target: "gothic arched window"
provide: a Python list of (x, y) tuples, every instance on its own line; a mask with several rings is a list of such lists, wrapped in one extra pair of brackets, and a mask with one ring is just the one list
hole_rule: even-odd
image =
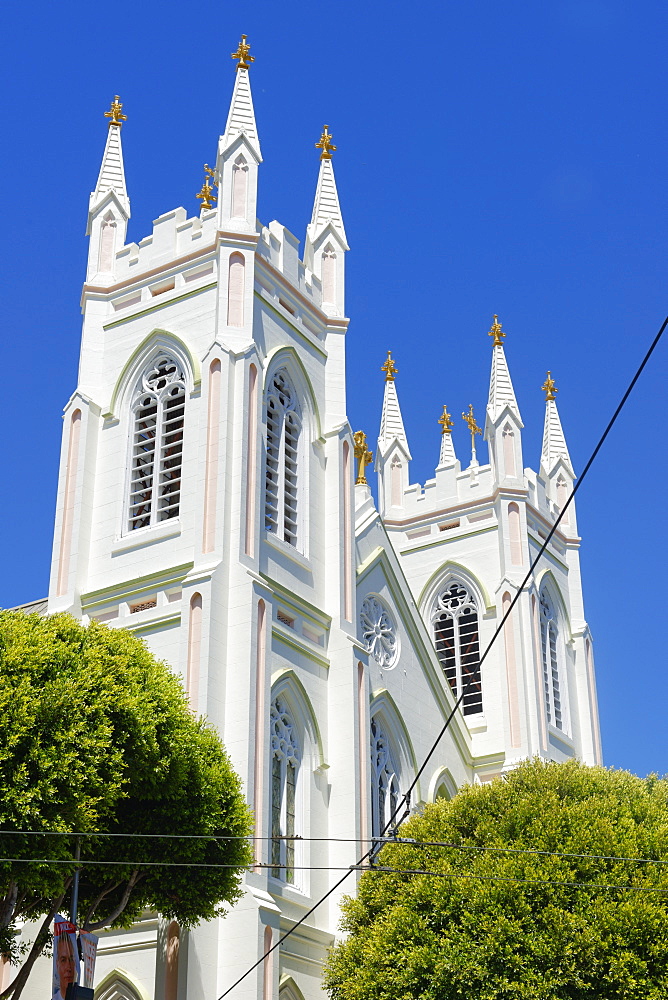
[(132, 405), (133, 423), (128, 513), (128, 529), (133, 530), (149, 526), (178, 516), (180, 507), (185, 399), (185, 376), (178, 362), (168, 355), (160, 355), (142, 374), (136, 389)]
[(543, 679), (545, 706), (548, 723), (561, 730), (563, 729), (562, 696), (560, 678), (559, 631), (558, 618), (552, 602), (546, 591), (542, 590), (540, 596), (540, 621)]
[(294, 882), (294, 866), (295, 848), (293, 839), (295, 835), (297, 778), (300, 758), (300, 749), (293, 719), (283, 699), (278, 696), (272, 703), (270, 712), (271, 744), (271, 852), (272, 875), (289, 883)]
[(265, 499), (265, 528), (295, 547), (298, 539), (299, 443), (301, 424), (295, 390), (285, 370), (280, 370), (273, 376), (268, 390), (266, 408), (267, 429)]
[(465, 715), (480, 713), (483, 709), (481, 682), (478, 610), (474, 597), (462, 583), (454, 581), (449, 583), (436, 599), (432, 616), (436, 652), (447, 679), (456, 697), (460, 696), (464, 687), (463, 710)]
[(387, 737), (377, 716), (371, 718), (370, 731), (372, 836), (380, 836), (396, 812), (400, 794), (398, 773)]

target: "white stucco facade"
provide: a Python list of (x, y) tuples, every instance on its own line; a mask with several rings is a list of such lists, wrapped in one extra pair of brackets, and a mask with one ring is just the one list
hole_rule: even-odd
[[(553, 522), (574, 477), (554, 401), (548, 401), (543, 455), (538, 473), (523, 467), (521, 420), (501, 342), (492, 347), (492, 372), (485, 428), (492, 464), (462, 468), (446, 432), (435, 477), (423, 486), (410, 484), (410, 457), (394, 379), (388, 380), (377, 453), (379, 507), (366, 485), (355, 485), (352, 430), (346, 416), (344, 288), (346, 237), (330, 158), (322, 159), (302, 261), (297, 239), (278, 222), (256, 223), (256, 196), (261, 155), (247, 68), (239, 67), (216, 166), (218, 206), (190, 219), (182, 207), (164, 214), (139, 244), (124, 243), (130, 204), (124, 180), (120, 125), (110, 124), (100, 177), (89, 207), (90, 254), (82, 300), (83, 326), (78, 388), (65, 408), (49, 607), (133, 630), (184, 680), (194, 708), (217, 726), (255, 812), (257, 837), (272, 835), (272, 780), (294, 784), (294, 801), (279, 820), (305, 839), (296, 846), (292, 871), (249, 873), (243, 900), (228, 916), (180, 937), (177, 962), (165, 924), (151, 915), (130, 931), (102, 933), (96, 980), (99, 997), (215, 1000), (341, 876), (336, 870), (354, 864), (392, 796), (407, 789), (475, 666)], [(411, 798), (415, 808), (468, 782), (489, 780), (529, 755), (600, 761), (592, 646), (583, 611), (575, 514), (571, 508), (481, 670), (471, 711), (458, 711)], [(338, 930), (338, 891), (233, 992), (241, 1000), (320, 996), (320, 967)], [(441, 601), (454, 584), (466, 593), (466, 638)], [(275, 753), (272, 737), (280, 712), (294, 745), (293, 763)], [(29, 998), (48, 995), (46, 963), (28, 986)], [(384, 771), (369, 750), (371, 729), (384, 746)], [(268, 840), (262, 840), (258, 858), (273, 861)], [(340, 890), (353, 891), (355, 875)]]

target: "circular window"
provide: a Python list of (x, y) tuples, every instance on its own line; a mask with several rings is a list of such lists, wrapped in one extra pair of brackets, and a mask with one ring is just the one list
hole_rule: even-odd
[(362, 639), (369, 653), (382, 668), (389, 668), (395, 664), (398, 655), (399, 645), (394, 622), (391, 614), (378, 597), (368, 596), (363, 601), (360, 612), (360, 626)]

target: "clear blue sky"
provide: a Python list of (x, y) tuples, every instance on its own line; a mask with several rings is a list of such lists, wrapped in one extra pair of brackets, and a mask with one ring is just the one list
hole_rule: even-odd
[[(118, 92), (129, 116), (122, 135), (132, 211), (129, 239), (140, 240), (158, 215), (181, 204), (194, 214), (203, 161), (213, 162), (235, 75), (230, 53), (244, 31), (253, 45), (252, 85), (264, 159), (260, 175), (259, 216), (266, 223), (276, 217), (302, 239), (310, 214), (318, 163), (313, 145), (326, 121), (339, 148), (334, 161), (348, 237), (349, 409), (354, 427), (377, 434), (382, 394), (381, 362), (391, 347), (400, 368), (398, 386), (413, 458), (412, 481), (429, 479), (439, 455), (438, 416), (445, 401), (456, 416), (471, 402), (482, 420), (489, 374), (491, 316), (498, 311), (507, 333), (506, 350), (524, 422), (524, 461), (538, 464), (543, 415), (542, 382), (549, 367), (558, 383), (560, 411), (576, 471), (580, 469), (668, 308), (666, 275), (667, 193), (666, 39), (668, 15), (665, 3), (616, 0), (385, 2), (186, 4), (167, 0), (97, 5), (82, 2), (17, 4), (3, 6), (3, 370), (8, 415), (2, 436), (2, 606), (46, 595), (62, 408), (75, 386), (80, 330), (79, 298), (86, 253), (85, 218), (107, 131), (103, 111)], [(579, 496), (586, 613), (594, 632), (605, 759), (640, 773), (668, 771), (666, 728), (666, 495), (665, 401), (668, 340), (661, 347)], [(467, 457), (463, 424), (454, 438), (461, 457)]]

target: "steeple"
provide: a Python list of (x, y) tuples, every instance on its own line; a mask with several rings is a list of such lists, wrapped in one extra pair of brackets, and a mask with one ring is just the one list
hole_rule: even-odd
[(319, 142), (315, 143), (315, 147), (321, 149), (319, 173), (311, 221), (307, 228), (304, 262), (322, 283), (322, 305), (324, 311), (334, 315), (344, 315), (344, 263), (343, 254), (348, 248), (332, 163), (332, 153), (336, 149), (326, 124)]
[(398, 369), (390, 351), (381, 370), (385, 375), (384, 397), (377, 451), (376, 464), (379, 480), (379, 502), (381, 515), (385, 514), (391, 507), (402, 507), (405, 490), (409, 482), (408, 468), (411, 457), (396, 390), (395, 379)]
[(492, 363), (488, 404), (487, 411), (488, 419), (494, 422), (506, 407), (510, 409), (521, 424), (521, 419), (504, 351), (503, 340), (506, 335), (502, 328), (502, 324), (497, 321), (499, 316), (495, 315), (493, 324), (488, 335), (494, 337)]
[[(572, 491), (575, 476), (558, 412), (556, 402), (557, 387), (548, 370), (545, 382), (541, 388), (546, 394), (546, 407), (540, 471), (543, 480), (548, 509), (554, 514), (561, 511)], [(560, 524), (561, 530), (567, 534), (577, 535), (575, 507), (571, 502)]]
[(556, 394), (558, 390), (549, 370), (541, 390), (546, 391), (546, 407), (541, 459), (541, 468), (545, 475), (550, 476), (560, 459), (564, 464), (565, 470), (571, 478), (575, 478), (556, 403)]
[(90, 194), (86, 234), (90, 237), (87, 274), (87, 280), (103, 284), (112, 284), (116, 252), (124, 245), (130, 211), (130, 206), (125, 179), (121, 139), (121, 127), (127, 116), (122, 113), (122, 104), (116, 94), (109, 111), (103, 113), (109, 120), (108, 132), (100, 170), (95, 190)]
[(254, 232), (256, 224), (257, 168), (262, 159), (252, 99), (249, 74), (250, 63), (254, 61), (246, 35), (242, 35), (238, 48), (230, 56), (237, 61), (235, 82), (225, 130), (219, 140), (215, 177), (218, 185), (218, 226), (224, 231)]
[(452, 429), (455, 424), (447, 410), (447, 406), (444, 405), (442, 414), (438, 421), (442, 428), (440, 454), (438, 470), (453, 466), (455, 465), (457, 461), (452, 438)]
[(515, 484), (523, 478), (523, 464), (521, 440), (521, 431), (523, 426), (505, 354), (503, 342), (506, 335), (496, 314), (488, 335), (493, 337), (493, 349), (489, 393), (484, 436), (488, 443), (493, 472), (497, 485), (511, 479)]

